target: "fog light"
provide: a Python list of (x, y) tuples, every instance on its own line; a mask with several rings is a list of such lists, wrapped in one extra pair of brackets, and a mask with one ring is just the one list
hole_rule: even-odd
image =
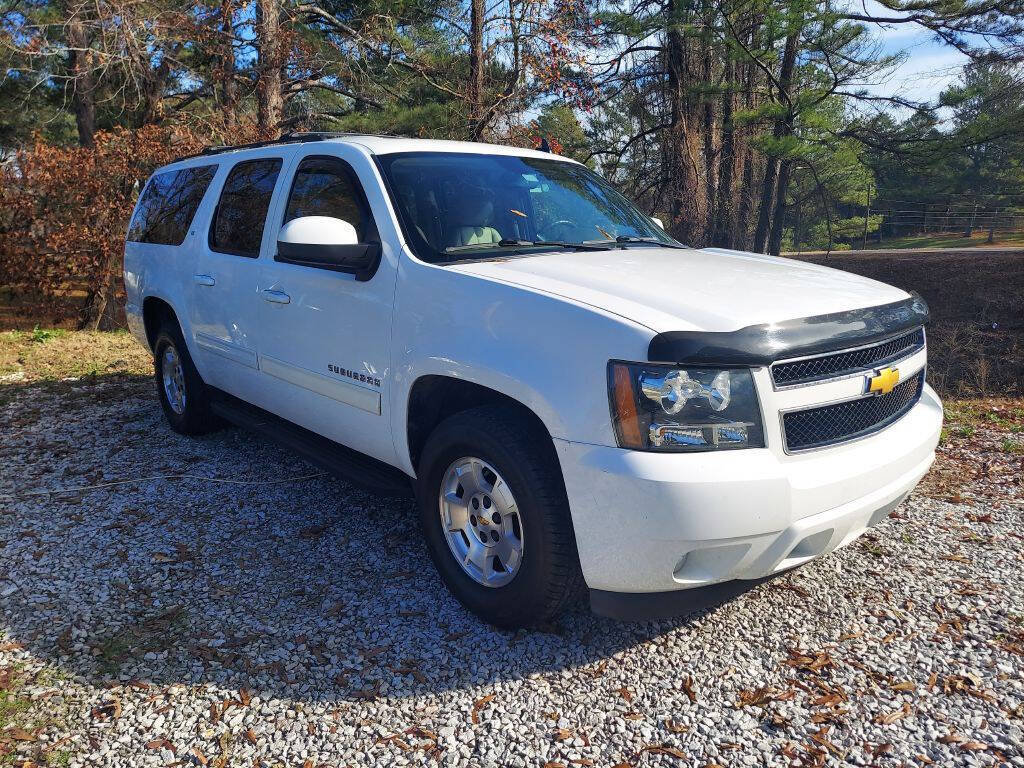
[(729, 422), (720, 424), (698, 425), (651, 424), (649, 436), (650, 442), (654, 447), (662, 447), (668, 445), (685, 446), (695, 448), (710, 448), (746, 445), (748, 441), (748, 425), (744, 423)]

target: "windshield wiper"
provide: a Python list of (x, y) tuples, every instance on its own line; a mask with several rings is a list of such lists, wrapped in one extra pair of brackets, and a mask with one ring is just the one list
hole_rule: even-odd
[(687, 249), (691, 247), (677, 243), (667, 243), (652, 237), (622, 236), (618, 236), (614, 240), (610, 239), (600, 240), (589, 240), (584, 242), (588, 244), (613, 243), (624, 244), (639, 243), (656, 245), (660, 247), (680, 249)]
[(473, 250), (479, 250), (493, 247), (504, 248), (527, 247), (545, 247), (550, 246), (590, 251), (597, 250), (609, 250), (606, 246), (596, 242), (590, 243), (559, 241), (536, 241), (517, 239), (503, 239), (495, 243), (487, 243), (457, 246), (450, 246), (444, 249), (446, 253)]

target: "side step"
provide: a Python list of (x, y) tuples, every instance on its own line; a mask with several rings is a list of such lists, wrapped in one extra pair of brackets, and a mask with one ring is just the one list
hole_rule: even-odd
[(398, 469), (335, 442), (222, 391), (210, 387), (211, 409), (215, 414), (236, 425), (260, 435), (299, 454), (308, 461), (332, 474), (367, 490), (388, 495), (413, 496), (411, 479)]

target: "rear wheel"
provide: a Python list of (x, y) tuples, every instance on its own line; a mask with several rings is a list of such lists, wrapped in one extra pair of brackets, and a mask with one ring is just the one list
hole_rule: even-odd
[(456, 414), (439, 425), (427, 440), (419, 465), (418, 496), (422, 526), (432, 559), (447, 587), (466, 607), (489, 623), (510, 628), (532, 625), (550, 619), (581, 591), (582, 583), (565, 490), (550, 437), (512, 407), (486, 406)]
[(188, 435), (203, 434), (219, 427), (220, 421), (210, 412), (208, 391), (192, 361), (177, 324), (165, 323), (157, 334), (154, 346), (155, 380), (159, 399), (169, 425), (177, 432)]

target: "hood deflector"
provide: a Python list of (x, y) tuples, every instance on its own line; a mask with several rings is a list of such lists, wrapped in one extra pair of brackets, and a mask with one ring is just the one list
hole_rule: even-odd
[(927, 305), (919, 295), (913, 293), (909, 298), (883, 305), (773, 323), (753, 325), (730, 332), (674, 331), (660, 333), (650, 341), (648, 356), (649, 361), (693, 365), (757, 366), (769, 364), (777, 360), (816, 354), (870, 344), (903, 331), (926, 324), (930, 317)]

